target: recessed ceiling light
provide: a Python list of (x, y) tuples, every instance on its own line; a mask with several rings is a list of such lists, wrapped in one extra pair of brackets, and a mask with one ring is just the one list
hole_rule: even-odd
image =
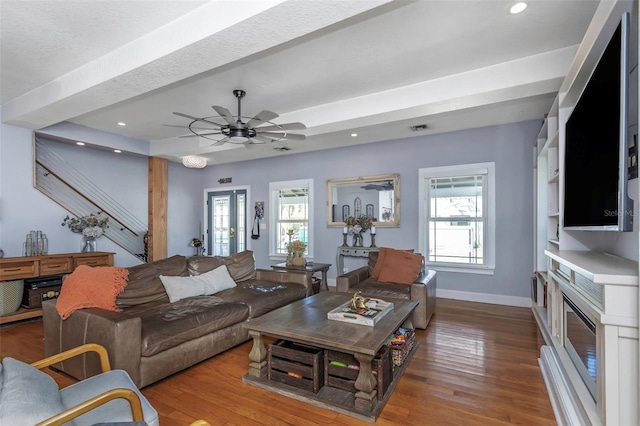
[(126, 123), (122, 122), (118, 122), (117, 125), (122, 126), (126, 126)]
[(83, 142), (76, 142), (76, 144), (80, 146), (84, 146), (86, 144)]
[(509, 11), (512, 14), (517, 14), (523, 12), (527, 7), (527, 3), (523, 2), (518, 2), (511, 7)]
[(114, 149), (114, 153), (121, 153), (122, 151), (118, 149)]
[(356, 133), (352, 133), (351, 135), (352, 137), (356, 137), (359, 135)]

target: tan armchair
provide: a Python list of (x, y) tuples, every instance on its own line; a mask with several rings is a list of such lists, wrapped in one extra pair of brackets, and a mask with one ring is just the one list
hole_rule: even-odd
[(412, 315), (411, 320), (414, 327), (424, 329), (426, 328), (435, 310), (436, 296), (436, 271), (428, 270), (423, 267), (421, 272), (415, 282), (409, 285), (390, 282), (381, 282), (371, 277), (373, 270), (378, 259), (379, 252), (370, 252), (368, 265), (354, 270), (337, 277), (336, 282), (336, 291), (346, 293), (353, 293), (360, 290), (364, 296), (383, 299), (387, 297), (412, 300), (419, 302)]
[[(0, 394), (0, 424), (35, 424), (39, 426), (51, 426), (60, 425), (72, 421), (74, 425), (92, 425), (101, 421), (116, 422), (146, 422), (148, 426), (159, 425), (158, 414), (135, 386), (126, 372), (119, 370), (111, 370), (107, 352), (102, 346), (95, 344), (86, 344), (52, 356), (29, 365), (9, 357), (3, 358), (0, 373), (3, 385)], [(89, 352), (97, 353), (103, 373), (89, 378), (59, 390), (57, 384), (49, 375), (39, 370), (75, 356)]]

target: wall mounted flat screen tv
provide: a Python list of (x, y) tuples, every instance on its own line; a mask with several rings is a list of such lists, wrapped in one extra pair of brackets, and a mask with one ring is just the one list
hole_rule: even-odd
[(563, 227), (570, 230), (632, 231), (633, 203), (627, 192), (627, 131), (629, 72), (628, 62), (629, 52), (629, 14), (625, 13), (599, 61), (566, 124)]

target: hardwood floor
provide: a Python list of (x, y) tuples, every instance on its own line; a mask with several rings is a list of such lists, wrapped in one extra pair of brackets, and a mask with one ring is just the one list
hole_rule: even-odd
[[(537, 361), (540, 346), (544, 344), (530, 309), (438, 299), (436, 313), (427, 330), (417, 330), (417, 336), (420, 346), (405, 373), (378, 420), (377, 425), (556, 425), (555, 419)], [(205, 419), (213, 425), (368, 425), (359, 420), (266, 391), (242, 383), (241, 377), (246, 373), (251, 342), (247, 342), (233, 349), (143, 389), (143, 393), (160, 414), (161, 426), (186, 425), (196, 419)], [(0, 357), (11, 356), (29, 363), (43, 358), (43, 333), (41, 319), (21, 322), (0, 327)], [(62, 387), (75, 381), (62, 374), (48, 371)]]

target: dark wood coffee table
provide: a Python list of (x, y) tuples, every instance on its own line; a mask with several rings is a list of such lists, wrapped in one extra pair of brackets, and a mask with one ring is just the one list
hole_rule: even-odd
[[(253, 339), (253, 346), (249, 354), (250, 362), (249, 371), (243, 378), (244, 382), (358, 418), (365, 421), (374, 422), (384, 407), (417, 346), (417, 342), (402, 366), (396, 368), (394, 372), (394, 380), (381, 400), (377, 397), (376, 380), (371, 367), (372, 361), (389, 336), (401, 326), (413, 328), (410, 322), (410, 316), (418, 303), (414, 301), (384, 298), (394, 304), (394, 310), (386, 315), (374, 326), (368, 326), (327, 319), (327, 312), (351, 299), (351, 294), (331, 292), (322, 292), (298, 301), (251, 320), (243, 325)], [(267, 379), (267, 350), (262, 339), (265, 335), (323, 349), (327, 349), (352, 354), (361, 365), (355, 384), (356, 394), (325, 386), (317, 394)]]

